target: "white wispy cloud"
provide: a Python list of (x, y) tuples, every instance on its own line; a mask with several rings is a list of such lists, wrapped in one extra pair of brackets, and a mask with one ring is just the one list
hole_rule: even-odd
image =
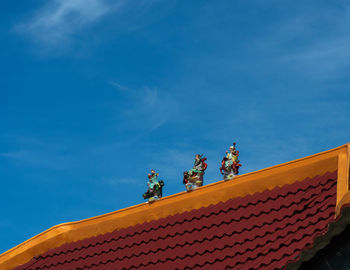
[(154, 106), (158, 101), (158, 90), (154, 88), (147, 87), (144, 88), (145, 93), (143, 101), (147, 106)]
[[(105, 0), (51, 0), (43, 7), (30, 19), (27, 22), (17, 25), (17, 29), (21, 32), (30, 35), (37, 41), (50, 45), (54, 45), (59, 42), (65, 41), (80, 29), (90, 24), (95, 22), (111, 11), (110, 3)], [(116, 1), (119, 5), (123, 4), (123, 1)], [(114, 4), (113, 8), (115, 9), (116, 5)]]
[(59, 144), (42, 140), (36, 139), (29, 137), (24, 137), (14, 136), (12, 140), (16, 146), (16, 150), (4, 152), (0, 152), (0, 158), (5, 158), (11, 160), (15, 162), (21, 166), (26, 166), (44, 168), (57, 170), (61, 170), (70, 168), (76, 162), (73, 156), (67, 153), (67, 147), (63, 144)]
[(320, 6), (311, 10), (307, 8), (296, 13), (292, 12), (285, 18), (266, 28), (262, 36), (258, 37), (256, 44), (258, 50), (268, 57), (271, 62), (290, 70), (293, 74), (297, 74), (311, 79), (322, 80), (340, 77), (347, 76), (350, 59), (350, 53), (349, 49), (350, 43), (350, 3), (347, 1), (343, 1), (338, 5), (342, 5), (342, 9), (330, 8), (324, 13), (324, 7)]
[(162, 95), (157, 88), (146, 87), (138, 92), (134, 104), (136, 106), (131, 109), (133, 110), (128, 110), (127, 113), (130, 117), (134, 117), (139, 118), (141, 126), (146, 124), (147, 128), (146, 134), (150, 133), (157, 129), (166, 123), (169, 119), (172, 110), (176, 108), (176, 104), (171, 98), (166, 95)]
[(72, 158), (66, 155), (51, 152), (36, 150), (19, 150), (21, 151), (6, 152), (0, 153), (0, 157), (7, 158), (15, 161), (22, 165), (26, 165), (31, 166), (52, 169), (57, 170), (61, 170), (66, 169), (70, 167), (72, 163)]
[[(152, 6), (161, 0), (69, 0), (48, 0), (44, 5), (33, 12), (27, 20), (19, 22), (14, 26), (15, 31), (32, 39), (37, 44), (45, 48), (68, 48), (82, 30), (97, 23), (108, 15), (112, 14), (117, 15), (113, 20), (116, 25), (116, 31), (137, 29), (150, 18), (146, 15)], [(138, 17), (141, 17), (141, 23), (135, 22)], [(138, 24), (138, 28), (133, 24)], [(126, 17), (124, 13), (127, 13)]]
[(350, 32), (349, 35), (332, 40), (321, 40), (315, 45), (309, 47), (300, 52), (292, 53), (281, 58), (280, 60), (286, 63), (292, 64), (297, 70), (305, 72), (306, 75), (321, 79), (333, 77), (340, 77), (347, 75), (350, 61), (350, 53), (349, 49), (350, 43)]
[(108, 83), (119, 90), (123, 91), (127, 91), (130, 90), (126, 87), (112, 80)]
[(124, 128), (133, 127), (137, 127), (143, 130), (142, 135), (143, 136), (147, 135), (162, 126), (172, 118), (172, 114), (176, 113), (178, 109), (178, 103), (168, 94), (159, 90), (157, 87), (152, 87), (146, 86), (136, 90), (119, 84), (113, 81), (115, 84), (109, 83), (113, 86), (119, 89), (124, 96), (126, 108), (118, 113), (118, 115), (123, 115), (123, 124)]

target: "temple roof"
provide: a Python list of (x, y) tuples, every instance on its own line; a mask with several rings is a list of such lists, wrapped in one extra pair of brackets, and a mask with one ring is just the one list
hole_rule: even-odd
[(331, 150), (293, 161), (236, 177), (229, 181), (220, 181), (200, 188), (192, 192), (185, 192), (166, 197), (151, 204), (145, 203), (111, 213), (81, 221), (58, 225), (38, 235), (0, 255), (0, 269), (166, 269), (192, 269), (197, 268), (216, 269), (235, 268), (253, 269), (296, 268), (328, 243), (333, 235), (338, 234), (350, 221), (350, 211), (347, 207), (350, 202), (349, 183), (349, 156), (350, 148), (348, 144)]

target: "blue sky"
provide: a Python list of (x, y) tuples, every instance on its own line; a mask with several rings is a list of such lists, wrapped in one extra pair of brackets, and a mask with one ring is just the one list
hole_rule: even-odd
[(196, 153), (206, 154), (209, 163), (205, 179), (206, 184), (222, 179), (218, 168), (223, 155), (232, 141), (237, 141), (243, 165), (242, 174), (333, 148), (349, 142), (350, 128), (350, 1), (249, 1), (116, 0), (20, 0), (16, 1), (2, 0), (0, 4), (0, 174), (1, 183), (0, 253), (57, 224), (91, 217), (144, 202), (141, 196), (146, 189), (147, 173), (154, 167), (166, 183), (164, 194), (168, 195), (183, 191), (182, 172), (190, 168)]

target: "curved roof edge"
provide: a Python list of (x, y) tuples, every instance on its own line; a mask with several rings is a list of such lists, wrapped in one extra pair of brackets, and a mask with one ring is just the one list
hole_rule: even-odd
[(342, 146), (323, 152), (285, 163), (257, 171), (238, 176), (232, 181), (221, 181), (204, 186), (193, 192), (189, 193), (183, 192), (166, 197), (152, 204), (145, 203), (102, 215), (79, 221), (57, 225), (41, 233), (0, 255), (0, 268), (6, 270), (28, 262), (34, 257), (45, 252), (50, 249), (58, 247), (64, 244), (103, 234), (131, 226), (177, 214), (226, 201), (230, 199), (249, 195), (279, 186), (279, 187), (329, 172), (338, 171), (337, 194), (337, 203), (336, 212), (339, 217), (343, 206), (350, 204), (349, 180), (350, 143)]

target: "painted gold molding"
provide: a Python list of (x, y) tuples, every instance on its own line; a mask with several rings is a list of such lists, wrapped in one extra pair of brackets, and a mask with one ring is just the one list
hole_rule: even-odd
[(120, 229), (192, 210), (226, 201), (233, 198), (241, 197), (277, 187), (281, 187), (287, 184), (313, 177), (338, 170), (337, 207), (342, 203), (342, 198), (348, 194), (349, 176), (349, 144), (347, 144), (324, 152), (257, 171), (238, 176), (233, 180), (225, 182), (221, 181), (204, 186), (193, 192), (188, 193), (184, 192), (165, 197), (154, 203), (150, 204), (144, 203), (103, 215), (79, 221), (61, 224), (53, 227), (41, 233), (0, 255), (0, 269), (7, 270), (12, 269), (17, 266), (26, 263), (36, 256), (45, 252), (50, 249), (58, 247), (64, 244), (73, 242), (114, 231)]

